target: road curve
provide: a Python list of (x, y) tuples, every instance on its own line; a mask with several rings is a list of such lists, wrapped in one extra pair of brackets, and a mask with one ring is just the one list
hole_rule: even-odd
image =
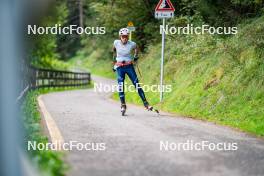
[[(108, 93), (97, 93), (91, 88), (90, 90), (78, 90), (52, 93), (41, 96), (47, 109), (56, 123), (63, 137), (65, 142), (76, 141), (83, 144), (88, 143), (105, 143), (106, 150), (100, 151), (73, 150), (68, 152), (67, 159), (71, 166), (68, 175), (77, 176), (138, 176), (187, 176), (191, 175), (200, 176), (208, 175), (217, 176), (224, 176), (228, 175), (237, 176), (259, 176), (264, 175), (264, 141), (231, 129), (213, 124), (182, 117), (172, 117), (172, 115), (166, 114), (159, 116), (140, 107), (129, 104), (126, 118), (120, 115), (120, 104), (110, 99)], [(215, 144), (220, 143), (237, 143), (238, 150), (234, 151), (210, 151), (207, 147), (204, 151), (192, 150), (187, 151), (183, 149), (179, 151), (172, 147), (170, 151), (160, 150), (160, 142), (167, 142), (173, 146), (176, 144), (189, 142), (200, 143), (203, 141), (208, 141)], [(98, 77), (93, 77), (95, 82), (107, 85), (116, 84), (111, 80)]]

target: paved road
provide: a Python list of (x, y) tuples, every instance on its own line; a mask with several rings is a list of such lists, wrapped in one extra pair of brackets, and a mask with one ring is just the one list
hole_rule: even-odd
[[(140, 107), (130, 105), (127, 113), (128, 117), (122, 117), (119, 111), (120, 107), (119, 103), (114, 101), (109, 98), (109, 94), (103, 93), (96, 93), (92, 90), (80, 90), (55, 93), (48, 94), (43, 96), (43, 100), (48, 110), (54, 119), (57, 125), (60, 130), (65, 142), (76, 141), (83, 143), (91, 142), (98, 143), (105, 143), (106, 147), (106, 151), (80, 151), (74, 150), (69, 152), (67, 158), (72, 167), (67, 175), (80, 176), (128, 176), (132, 175), (139, 176), (154, 176), (158, 175), (165, 176), (184, 176), (193, 175), (197, 176), (212, 175), (216, 176), (220, 175), (245, 176), (264, 175), (264, 144), (263, 140), (223, 127), (207, 123), (186, 118), (176, 117), (166, 114), (158, 116)], [(164, 142), (168, 141), (172, 147), (176, 144), (187, 142), (187, 140), (198, 143), (204, 141), (208, 141), (214, 143), (237, 143), (238, 151), (211, 151), (207, 149), (203, 151), (174, 151), (173, 148), (169, 151), (160, 151), (160, 141)], [(113, 81), (97, 77), (93, 77), (96, 82), (100, 82), (106, 85), (114, 84)]]

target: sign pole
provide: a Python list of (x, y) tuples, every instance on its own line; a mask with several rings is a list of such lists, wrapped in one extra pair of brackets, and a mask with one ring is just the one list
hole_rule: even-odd
[(129, 21), (127, 27), (128, 28), (130, 33), (129, 35), (129, 39), (131, 42), (132, 38), (132, 32), (136, 30), (136, 29), (132, 21)]
[(160, 78), (160, 102), (162, 103), (164, 96), (163, 98), (164, 91), (163, 87), (164, 75), (164, 64), (165, 46), (165, 28), (166, 18), (172, 18), (174, 17), (174, 13), (175, 9), (172, 4), (170, 0), (160, 0), (155, 9), (155, 18), (164, 20), (163, 21), (162, 30), (162, 42), (161, 57), (161, 61)]
[(160, 88), (161, 86), (160, 95), (160, 102), (164, 101), (163, 100), (163, 85), (164, 69), (164, 62), (165, 46), (165, 29), (164, 31), (165, 27), (165, 18), (163, 18), (163, 22), (162, 37), (162, 43), (161, 58), (161, 68), (160, 73), (161, 71), (160, 76), (161, 74), (160, 81)]
[(132, 30), (129, 35), (129, 40), (132, 41)]

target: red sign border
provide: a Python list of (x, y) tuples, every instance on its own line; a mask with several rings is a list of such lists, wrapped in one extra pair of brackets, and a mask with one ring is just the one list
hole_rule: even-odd
[(171, 8), (169, 9), (159, 9), (159, 7), (161, 4), (163, 0), (160, 0), (158, 4), (155, 9), (155, 11), (175, 11), (175, 9), (173, 5), (170, 0), (167, 0), (168, 3)]

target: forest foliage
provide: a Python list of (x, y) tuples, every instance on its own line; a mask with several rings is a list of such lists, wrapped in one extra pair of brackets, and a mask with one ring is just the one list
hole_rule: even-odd
[[(160, 43), (159, 27), (160, 21), (154, 18), (154, 9), (159, 0), (131, 0), (127, 1), (121, 0), (82, 0), (83, 18), (84, 26), (102, 26), (106, 27), (106, 36), (80, 36), (76, 34), (72, 35), (48, 35), (34, 36), (32, 42), (29, 53), (30, 60), (35, 65), (42, 67), (67, 69), (70, 66), (61, 61), (67, 61), (77, 53), (77, 51), (90, 44), (99, 40), (104, 41), (105, 38), (113, 38), (117, 36), (119, 29), (126, 26), (129, 21), (133, 21), (137, 29), (134, 35), (134, 39), (139, 44), (141, 51), (145, 51), (149, 45)], [(197, 25), (206, 24), (213, 26), (234, 26), (247, 19), (257, 17), (262, 15), (264, 10), (264, 0), (171, 0), (175, 8), (175, 19), (169, 20), (169, 24), (173, 24), (177, 26), (184, 26), (190, 23)], [(79, 0), (74, 1), (66, 0), (57, 0), (50, 7), (50, 11), (41, 21), (39, 25), (44, 26), (52, 26), (56, 24), (60, 24), (66, 26), (75, 24), (80, 26), (80, 11)]]

